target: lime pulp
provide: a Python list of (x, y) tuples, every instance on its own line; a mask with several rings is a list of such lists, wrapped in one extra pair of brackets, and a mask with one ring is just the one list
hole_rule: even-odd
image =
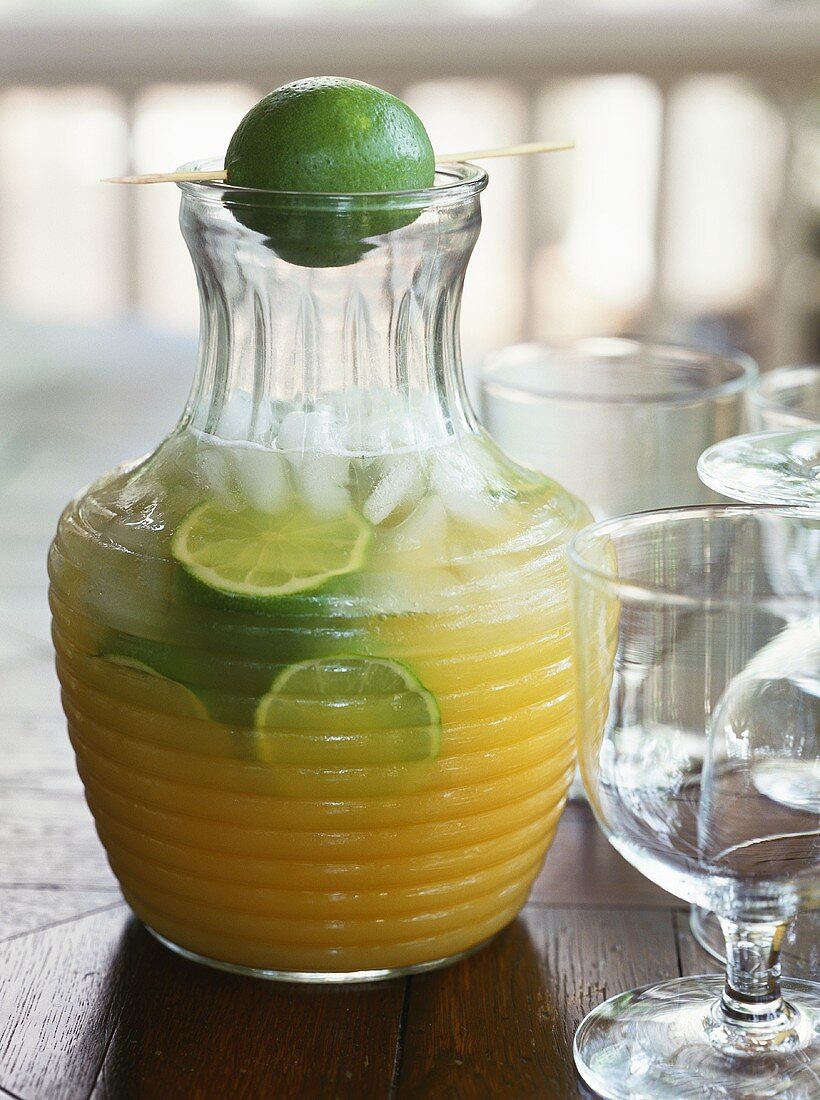
[(441, 738), (441, 718), (438, 702), (408, 667), (394, 660), (361, 655), (345, 655), (304, 661), (285, 668), (258, 704), (255, 721), (259, 756), (265, 763), (306, 767), (353, 768), (403, 764), (434, 759), (439, 753)]
[(228, 595), (264, 600), (318, 590), (332, 578), (358, 571), (362, 567), (371, 537), (371, 528), (365, 519), (352, 509), (333, 519), (322, 519), (297, 502), (285, 512), (273, 515), (250, 508), (231, 510), (211, 501), (197, 506), (180, 524), (173, 536), (172, 549), (174, 556), (187, 572), (206, 587)]

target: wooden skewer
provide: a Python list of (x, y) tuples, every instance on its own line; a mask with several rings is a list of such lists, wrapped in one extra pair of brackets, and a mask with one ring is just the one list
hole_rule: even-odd
[[(575, 142), (537, 142), (494, 148), (451, 153), (436, 154), (436, 163), (451, 163), (511, 156), (529, 155), (569, 150), (575, 148)], [(226, 180), (227, 174), (225, 170), (212, 171), (182, 171), (166, 173), (153, 173), (104, 179), (103, 182), (126, 184), (150, 184), (168, 182), (221, 182)]]
[(217, 182), (226, 180), (227, 174), (225, 170), (217, 170), (207, 172), (187, 171), (164, 173), (152, 173), (121, 177), (104, 178), (101, 182), (125, 184), (151, 184), (167, 182)]
[(474, 150), (452, 153), (436, 154), (436, 163), (450, 163), (513, 156), (538, 154), (570, 150), (575, 148), (575, 143), (571, 141), (546, 143), (536, 142), (486, 149)]

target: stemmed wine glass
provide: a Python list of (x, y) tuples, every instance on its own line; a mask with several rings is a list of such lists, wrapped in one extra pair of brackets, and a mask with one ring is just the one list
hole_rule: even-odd
[[(732, 500), (757, 504), (791, 504), (820, 509), (820, 420), (815, 419), (814, 426), (796, 430), (767, 431), (729, 438), (706, 449), (698, 463), (698, 474), (705, 485)], [(750, 411), (764, 426), (801, 421), (810, 425), (812, 416), (820, 416), (820, 367), (785, 368), (765, 376), (749, 395)], [(793, 924), (784, 941), (784, 954), (795, 974), (813, 978), (820, 977), (820, 912), (813, 912)], [(797, 582), (813, 591), (820, 587), (820, 530), (807, 530), (799, 546), (792, 546), (790, 555), (770, 554), (772, 568), (788, 574), (785, 583), (787, 587)], [(696, 906), (691, 910), (690, 925), (694, 937), (714, 957), (723, 960), (723, 940), (718, 922), (713, 915)], [(794, 624), (791, 634), (798, 645), (801, 634), (815, 630), (811, 623)], [(777, 572), (771, 578), (777, 583)]]
[(751, 503), (777, 503), (820, 507), (820, 421), (815, 426), (792, 431), (768, 431), (732, 437), (709, 447), (698, 460), (698, 474), (705, 485), (734, 500)]
[[(577, 535), (570, 548), (580, 706), (580, 764), (590, 803), (611, 844), (646, 876), (683, 899), (716, 912), (726, 941), (727, 975), (682, 978), (615, 996), (588, 1014), (575, 1035), (575, 1061), (586, 1083), (609, 1100), (775, 1097), (808, 1100), (820, 1096), (820, 984), (780, 976), (780, 952), (786, 929), (799, 909), (820, 906), (820, 593), (776, 567), (771, 557), (794, 552), (820, 527), (820, 516), (778, 506), (675, 508), (603, 521)], [(812, 624), (796, 637), (794, 623)]]

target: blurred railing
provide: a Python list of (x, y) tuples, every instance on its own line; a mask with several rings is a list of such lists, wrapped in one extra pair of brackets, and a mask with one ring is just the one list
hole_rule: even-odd
[[(352, 15), (270, 20), (251, 16), (154, 21), (136, 16), (128, 20), (16, 21), (0, 34), (0, 86), (105, 86), (119, 97), (132, 151), (136, 105), (145, 88), (158, 83), (240, 82), (264, 89), (311, 72), (338, 72), (382, 84), (398, 92), (419, 82), (449, 78), (495, 79), (517, 89), (529, 105), (524, 137), (539, 137), (538, 97), (550, 83), (603, 74), (636, 74), (651, 79), (661, 97), (659, 157), (654, 218), (654, 271), (644, 327), (662, 333), (670, 329), (670, 310), (665, 296), (670, 182), (670, 100), (679, 84), (696, 74), (731, 74), (746, 77), (762, 92), (782, 120), (786, 151), (780, 160), (772, 268), (761, 355), (769, 365), (802, 357), (803, 314), (816, 308), (816, 274), (811, 273), (810, 287), (789, 270), (811, 230), (795, 188), (796, 129), (801, 104), (818, 90), (819, 8), (809, 4), (787, 3), (757, 10), (614, 14), (592, 10), (496, 18), (426, 12), (416, 16)], [(539, 220), (537, 187), (525, 187), (524, 305), (519, 324), (523, 335), (531, 329), (533, 277)], [(138, 293), (140, 234), (135, 231), (135, 205), (126, 210), (121, 256), (127, 299), (133, 303)], [(132, 191), (124, 201), (134, 205), (139, 199)], [(0, 239), (0, 273), (4, 253)]]
[(785, 89), (816, 81), (820, 10), (807, 3), (786, 3), (758, 10), (610, 13), (577, 7), (576, 11), (494, 19), (465, 15), (437, 17), (433, 10), (412, 17), (399, 15), (389, 18), (352, 13), (339, 20), (330, 16), (275, 21), (242, 17), (145, 23), (138, 17), (107, 22), (97, 16), (70, 23), (18, 22), (0, 41), (0, 72), (6, 82), (43, 83), (97, 82), (132, 91), (154, 81), (248, 80), (266, 83), (273, 69), (286, 80), (313, 71), (341, 71), (396, 85), (447, 76), (498, 76), (534, 86), (552, 77), (626, 72), (647, 74), (663, 83), (696, 72), (742, 72)]

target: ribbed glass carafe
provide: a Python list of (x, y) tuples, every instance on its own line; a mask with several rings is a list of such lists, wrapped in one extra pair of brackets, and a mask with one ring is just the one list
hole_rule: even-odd
[(70, 734), (98, 832), (130, 906), (155, 935), (183, 954), (229, 969), (300, 980), (358, 980), (438, 965), (478, 946), (512, 919), (524, 903), (556, 828), (574, 766), (574, 697), (563, 547), (587, 517), (586, 509), (553, 482), (508, 460), (476, 425), (462, 380), (458, 333), (459, 303), (465, 268), (479, 229), (484, 173), (468, 165), (443, 169), (431, 191), (365, 196), (273, 194), (199, 183), (182, 185), (181, 222), (202, 295), (198, 373), (183, 418), (152, 454), (103, 476), (65, 509), (50, 556), (54, 640)]

